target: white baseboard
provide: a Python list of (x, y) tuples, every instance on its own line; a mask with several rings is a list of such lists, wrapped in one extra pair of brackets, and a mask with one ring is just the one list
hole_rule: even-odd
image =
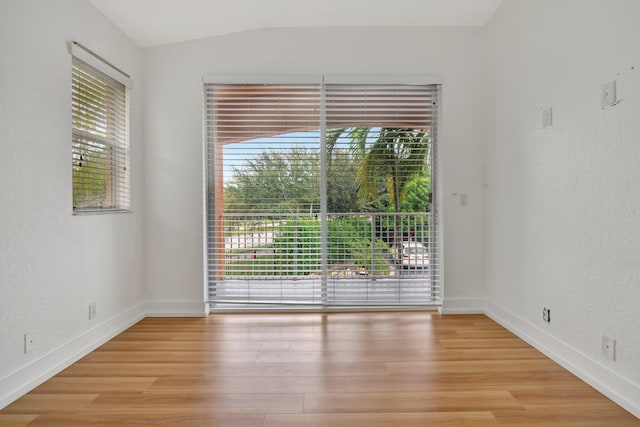
[(29, 364), (0, 379), (0, 410), (75, 362), (145, 317), (143, 306), (138, 304), (107, 320), (86, 332), (55, 349)]
[(640, 418), (640, 387), (572, 347), (554, 337), (521, 317), (490, 301), (485, 301), (485, 314), (565, 368), (635, 416)]
[(209, 312), (209, 307), (208, 303), (201, 301), (147, 301), (144, 306), (145, 308), (145, 313), (147, 317), (206, 317)]
[(480, 298), (444, 298), (442, 305), (439, 309), (441, 314), (484, 314), (484, 299)]

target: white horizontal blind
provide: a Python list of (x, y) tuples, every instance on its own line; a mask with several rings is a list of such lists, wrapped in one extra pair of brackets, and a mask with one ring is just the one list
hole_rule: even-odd
[(130, 206), (129, 179), (129, 145), (127, 88), (123, 84), (74, 56), (72, 60), (72, 135), (73, 181), (73, 205), (74, 213), (85, 213), (127, 211)]
[(284, 304), (289, 303), (319, 303), (321, 237), (319, 216), (320, 188), (319, 146), (320, 142), (320, 86), (314, 85), (207, 85), (205, 93), (209, 175), (208, 226), (208, 269), (211, 301), (222, 303), (239, 302)]
[(327, 128), (367, 126), (422, 129), (427, 130), (436, 125), (438, 89), (438, 85), (348, 85), (332, 84), (326, 86)]
[[(436, 305), (440, 303), (438, 240), (432, 193), (434, 170), (438, 87), (434, 86), (378, 85), (227, 85), (205, 84), (205, 121), (208, 173), (207, 234), (207, 261), (210, 302), (217, 304), (231, 303), (304, 304), (362, 306)], [(388, 168), (394, 149), (400, 169), (393, 180), (404, 197), (397, 211), (394, 206)], [(372, 166), (368, 170), (371, 180), (363, 179), (363, 161), (368, 157)], [(365, 198), (365, 183), (375, 197)], [(321, 123), (323, 106), (327, 122)], [(327, 167), (321, 168), (323, 156)]]
[[(346, 274), (331, 268), (328, 285), (329, 302), (334, 304), (373, 305), (427, 305), (440, 303), (440, 263), (438, 237), (433, 193), (435, 173), (433, 169), (436, 144), (439, 87), (435, 85), (372, 85), (332, 84), (325, 86), (328, 163), (328, 183), (329, 203), (328, 264), (348, 270)], [(351, 280), (354, 270), (361, 280)]]

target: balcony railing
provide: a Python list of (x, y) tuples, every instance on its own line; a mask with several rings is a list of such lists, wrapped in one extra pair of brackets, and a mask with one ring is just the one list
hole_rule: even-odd
[(437, 238), (429, 213), (356, 213), (327, 215), (325, 232), (319, 213), (301, 214), (225, 214), (209, 226), (221, 231), (210, 244), (209, 274), (212, 300), (227, 299), (247, 299), (284, 302), (310, 301), (314, 303), (361, 301), (364, 293), (379, 296), (374, 299), (381, 303), (387, 300), (397, 304), (403, 300), (422, 303), (436, 300), (439, 277), (439, 264), (437, 254)]

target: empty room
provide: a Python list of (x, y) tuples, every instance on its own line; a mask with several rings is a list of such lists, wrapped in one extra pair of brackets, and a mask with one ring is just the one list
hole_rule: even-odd
[(640, 0), (327, 0), (320, 2), (285, 0), (0, 0), (0, 426), (442, 426), (640, 426)]

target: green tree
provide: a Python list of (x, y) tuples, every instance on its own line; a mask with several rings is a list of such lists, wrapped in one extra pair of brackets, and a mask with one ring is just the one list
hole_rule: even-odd
[(333, 151), (332, 156), (328, 161), (327, 176), (327, 206), (328, 212), (335, 213), (340, 213), (357, 212), (361, 210), (357, 198), (357, 185), (355, 178), (357, 171), (358, 163), (355, 157), (345, 150), (337, 149)]
[(286, 213), (315, 211), (319, 205), (319, 155), (316, 150), (310, 150), (303, 148), (293, 148), (285, 151), (267, 150), (263, 151), (255, 158), (247, 160), (247, 166), (234, 169), (232, 180), (225, 185), (225, 211), (230, 213), (240, 212)]
[(405, 196), (400, 208), (401, 212), (430, 212), (431, 208), (431, 202), (430, 198), (431, 190), (431, 180), (429, 174), (425, 172), (425, 173), (418, 176), (408, 183), (405, 190)]
[[(246, 166), (234, 170), (232, 178), (225, 186), (225, 211), (229, 213), (238, 212), (288, 213), (299, 212), (315, 212), (319, 209), (320, 197), (319, 193), (320, 157), (317, 150), (294, 148), (286, 151), (264, 150), (256, 158), (247, 160)], [(346, 151), (335, 150), (332, 165), (327, 171), (327, 189), (328, 211), (336, 213), (358, 211), (357, 184), (355, 180), (358, 164), (357, 160)]]

